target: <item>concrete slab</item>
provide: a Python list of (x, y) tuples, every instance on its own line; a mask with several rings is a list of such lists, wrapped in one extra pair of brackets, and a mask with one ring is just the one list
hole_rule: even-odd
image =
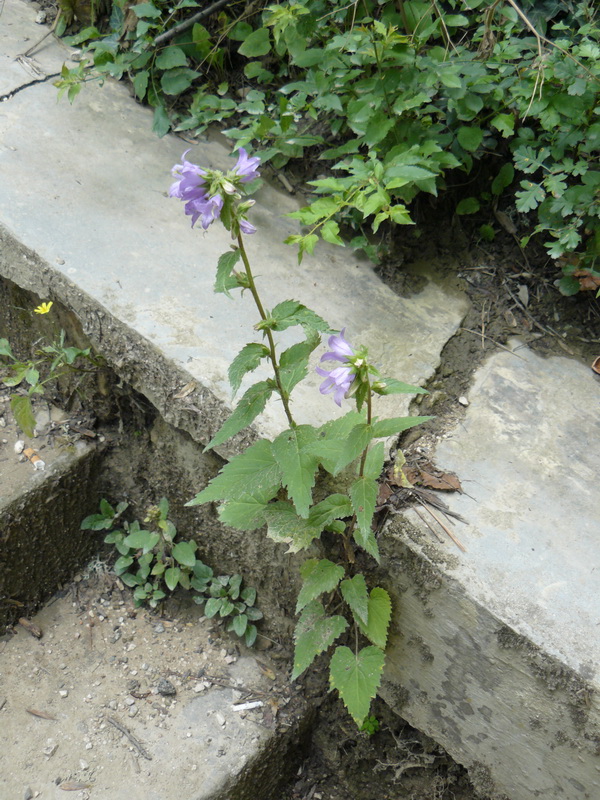
[[(151, 132), (151, 112), (132, 101), (126, 86), (111, 82), (86, 87), (72, 106), (56, 100), (56, 89), (47, 81), (18, 92), (0, 106), (0, 220), (11, 234), (41, 257), (53, 273), (68, 280), (95, 303), (150, 342), (172, 362), (182, 367), (226, 407), (231, 401), (225, 372), (233, 357), (250, 338), (257, 318), (251, 300), (233, 302), (212, 292), (217, 259), (231, 245), (226, 231), (216, 225), (206, 233), (191, 229), (180, 202), (167, 198), (171, 168), (189, 146), (171, 135), (160, 140)], [(421, 384), (434, 373), (442, 346), (455, 331), (466, 310), (466, 301), (458, 296), (452, 303), (443, 289), (430, 282), (419, 296), (407, 300), (397, 297), (375, 277), (368, 263), (358, 261), (351, 251), (324, 244), (299, 267), (295, 251), (281, 242), (298, 227), (282, 215), (299, 207), (296, 200), (267, 186), (258, 196), (252, 219), (260, 232), (248, 239), (248, 249), (268, 307), (290, 296), (301, 301), (326, 318), (333, 327), (347, 327), (350, 341), (367, 344), (384, 371), (409, 383)], [(31, 9), (22, 0), (16, 0), (4, 7), (3, 22), (11, 32), (5, 54), (14, 58), (37, 30)], [(316, 388), (320, 379), (315, 374), (298, 388), (293, 409), (299, 422), (323, 422), (331, 416), (334, 403), (324, 403)], [(188, 157), (208, 167), (229, 168), (234, 162), (221, 144), (206, 141), (193, 148)], [(273, 402), (256, 427), (268, 436), (285, 427), (282, 409)], [(41, 294), (50, 281), (21, 263), (19, 275), (6, 276)], [(404, 414), (410, 399), (407, 395), (384, 398), (379, 413)], [(50, 41), (42, 53), (53, 52), (50, 68), (58, 71), (64, 59), (62, 47)]]
[[(467, 520), (457, 531), (468, 552), (431, 544), (431, 533), (413, 510), (404, 515), (421, 534), (421, 544), (411, 542), (401, 585), (406, 580), (406, 593), (397, 592), (403, 640), (397, 639), (390, 653), (387, 694), (412, 724), (430, 733), (462, 764), (479, 767), (485, 790), (495, 786), (514, 800), (534, 798), (595, 798), (600, 796), (600, 731), (599, 672), (600, 577), (596, 558), (600, 521), (594, 488), (600, 468), (600, 384), (589, 368), (563, 357), (542, 359), (516, 340), (510, 343), (514, 353), (500, 352), (490, 357), (475, 375), (465, 419), (437, 445), (434, 462), (458, 474), (466, 494), (448, 496), (448, 505)], [(390, 687), (393, 682), (407, 690), (400, 703)], [(436, 567), (442, 558), (445, 566), (440, 574)]]

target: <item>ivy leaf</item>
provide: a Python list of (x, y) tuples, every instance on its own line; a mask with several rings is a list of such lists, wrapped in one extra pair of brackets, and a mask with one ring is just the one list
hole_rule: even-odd
[(160, 139), (167, 134), (171, 127), (170, 119), (168, 113), (163, 105), (158, 105), (154, 111), (152, 130)]
[(197, 71), (182, 67), (178, 67), (166, 71), (162, 74), (160, 84), (164, 93), (168, 95), (176, 95), (180, 94), (190, 87), (195, 79), (200, 75)]
[(492, 183), (492, 193), (496, 196), (500, 195), (504, 189), (510, 185), (514, 179), (514, 168), (512, 164), (507, 163), (502, 166)]
[(164, 579), (167, 586), (172, 592), (175, 589), (179, 581), (181, 575), (181, 571), (179, 567), (169, 567), (164, 573)]
[(392, 378), (378, 378), (371, 388), (379, 395), (402, 394), (428, 394), (429, 392), (423, 388), (407, 384)]
[(325, 592), (329, 592), (334, 590), (344, 575), (344, 568), (326, 559), (319, 560), (315, 559), (309, 559), (301, 566), (300, 570), (303, 580), (303, 585), (298, 597), (296, 608), (296, 613), (298, 613), (311, 601), (315, 599)]
[(11, 397), (10, 403), (11, 409), (17, 424), (28, 437), (33, 437), (36, 424), (36, 420), (33, 412), (30, 397), (15, 395)]
[(267, 536), (275, 542), (289, 544), (288, 552), (294, 553), (306, 548), (323, 530), (309, 520), (299, 517), (292, 503), (285, 501), (280, 501), (266, 506), (263, 513), (264, 520), (267, 524)]
[(312, 426), (302, 425), (295, 428), (284, 431), (272, 443), (273, 454), (282, 472), (282, 482), (295, 506), (298, 514), (303, 518), (307, 518), (312, 500), (312, 488), (314, 484), (318, 460), (312, 453), (306, 452), (304, 448), (316, 439), (316, 431)]
[(500, 132), (504, 138), (508, 138), (512, 136), (514, 132), (515, 118), (512, 114), (505, 114), (501, 113), (493, 117), (490, 124)]
[(195, 552), (197, 548), (197, 543), (193, 541), (178, 542), (173, 548), (172, 554), (176, 561), (183, 566), (194, 567), (196, 562)]
[(396, 434), (432, 419), (432, 416), (422, 416), (420, 417), (401, 417), (385, 419), (380, 421), (375, 421), (372, 426), (372, 438), (381, 438), (390, 436)]
[(165, 70), (177, 67), (187, 66), (187, 58), (183, 50), (178, 47), (168, 46), (156, 57), (155, 66), (160, 69)]
[(468, 197), (470, 198), (465, 198), (458, 203), (455, 210), (458, 215), (465, 215), (474, 214), (478, 212), (480, 208), (480, 204), (477, 198), (473, 197)]
[(260, 494), (265, 502), (275, 496), (281, 484), (281, 471), (274, 457), (270, 440), (260, 440), (249, 447), (242, 453), (226, 464), (218, 475), (212, 479), (208, 486), (185, 505), (192, 506), (218, 500), (233, 500), (245, 495), (255, 495)]
[(215, 293), (223, 293), (230, 298), (229, 288), (232, 288), (229, 279), (232, 271), (239, 260), (241, 254), (238, 247), (221, 255), (218, 260), (216, 279), (214, 289)]
[(232, 362), (229, 368), (228, 373), (230, 384), (232, 388), (232, 396), (235, 396), (239, 388), (244, 375), (256, 369), (260, 363), (261, 360), (269, 355), (269, 350), (265, 345), (258, 343), (250, 343), (245, 345)]
[(369, 600), (367, 588), (364, 576), (359, 573), (353, 577), (342, 581), (340, 587), (342, 595), (345, 601), (349, 606), (356, 620), (361, 622), (363, 626), (367, 627), (368, 613), (368, 604)]
[(267, 28), (259, 28), (248, 35), (237, 51), (242, 55), (251, 58), (267, 55), (271, 48), (269, 32)]
[(8, 356), (14, 360), (14, 356), (12, 352), (10, 344), (8, 340), (0, 337), (0, 355)]
[(240, 530), (254, 530), (263, 526), (264, 522), (264, 512), (267, 506), (268, 500), (260, 494), (254, 495), (245, 495), (227, 502), (219, 508), (218, 513), (220, 520), (225, 524)]
[(385, 654), (380, 648), (372, 646), (365, 647), (356, 655), (347, 647), (341, 646), (336, 648), (330, 663), (330, 688), (338, 690), (340, 696), (357, 725), (361, 726), (368, 714), (372, 698), (375, 696), (380, 683), (385, 659)]
[(294, 665), (291, 679), (295, 680), (311, 664), (315, 657), (328, 648), (341, 634), (348, 626), (347, 620), (340, 616), (326, 617), (322, 604), (315, 600), (306, 605), (297, 623), (294, 635), (295, 642)]
[(209, 450), (221, 444), (249, 425), (264, 409), (267, 401), (273, 392), (271, 384), (265, 381), (261, 381), (250, 387), (242, 397), (232, 414), (205, 448), (205, 450)]
[(478, 149), (483, 139), (483, 130), (476, 126), (461, 126), (458, 130), (457, 137), (459, 144), (466, 150), (472, 152)]
[(378, 483), (374, 479), (362, 476), (350, 487), (350, 496), (353, 508), (357, 518), (358, 530), (354, 532), (354, 537), (360, 545), (366, 540), (371, 532), (371, 525), (375, 507), (378, 491)]
[(370, 594), (368, 602), (368, 615), (366, 624), (359, 619), (357, 621), (361, 630), (373, 644), (385, 651), (387, 642), (388, 628), (392, 612), (392, 606), (390, 597), (386, 590), (380, 587), (375, 587)]
[(123, 539), (123, 544), (130, 548), (138, 550), (141, 549), (146, 553), (153, 549), (160, 539), (160, 534), (150, 531), (138, 529), (134, 531)]

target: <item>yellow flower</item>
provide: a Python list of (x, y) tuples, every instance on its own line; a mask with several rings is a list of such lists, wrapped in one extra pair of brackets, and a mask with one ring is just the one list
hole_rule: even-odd
[(40, 305), (34, 309), (34, 312), (38, 314), (44, 314), (48, 313), (51, 309), (54, 302), (50, 301), (48, 302), (44, 302)]

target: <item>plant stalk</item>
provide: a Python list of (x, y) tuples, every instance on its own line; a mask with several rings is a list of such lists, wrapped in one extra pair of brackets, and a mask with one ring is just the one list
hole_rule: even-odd
[[(270, 358), (279, 392), (287, 418), (291, 428), (296, 427), (289, 405), (289, 397), (283, 388), (281, 381), (279, 365), (277, 359), (275, 344), (272, 332), (268, 327), (265, 330), (269, 344)], [(248, 282), (248, 287), (250, 290), (262, 320), (266, 322), (267, 316), (258, 293), (247, 254), (243, 242), (242, 234), (240, 232), (237, 239)]]

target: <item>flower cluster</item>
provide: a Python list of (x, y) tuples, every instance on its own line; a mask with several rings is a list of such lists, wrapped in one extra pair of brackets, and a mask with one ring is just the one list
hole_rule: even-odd
[(320, 392), (325, 395), (334, 392), (334, 400), (338, 406), (341, 406), (341, 401), (345, 397), (356, 377), (354, 367), (349, 359), (355, 355), (354, 350), (344, 337), (345, 327), (340, 333), (329, 338), (328, 343), (331, 349), (321, 357), (320, 362), (334, 360), (345, 364), (328, 371), (320, 367), (316, 367), (316, 372), (327, 379), (320, 385)]
[(238, 206), (233, 214), (233, 200), (239, 200), (241, 196), (238, 191), (241, 185), (251, 181), (259, 176), (258, 167), (261, 160), (257, 157), (249, 157), (244, 149), (240, 147), (238, 160), (234, 168), (225, 175), (217, 170), (205, 170), (185, 158), (189, 150), (185, 151), (182, 157), (182, 163), (173, 167), (172, 174), (176, 179), (170, 188), (169, 195), (182, 200), (185, 204), (185, 213), (192, 218), (192, 228), (200, 218), (202, 227), (206, 230), (210, 224), (220, 217), (226, 205), (228, 214), (222, 216), (224, 223), (226, 215), (228, 220), (235, 220), (236, 225), (226, 225), (235, 234), (237, 229), (245, 234), (253, 234), (257, 229), (245, 218), (245, 214), (252, 204), (252, 200)]

